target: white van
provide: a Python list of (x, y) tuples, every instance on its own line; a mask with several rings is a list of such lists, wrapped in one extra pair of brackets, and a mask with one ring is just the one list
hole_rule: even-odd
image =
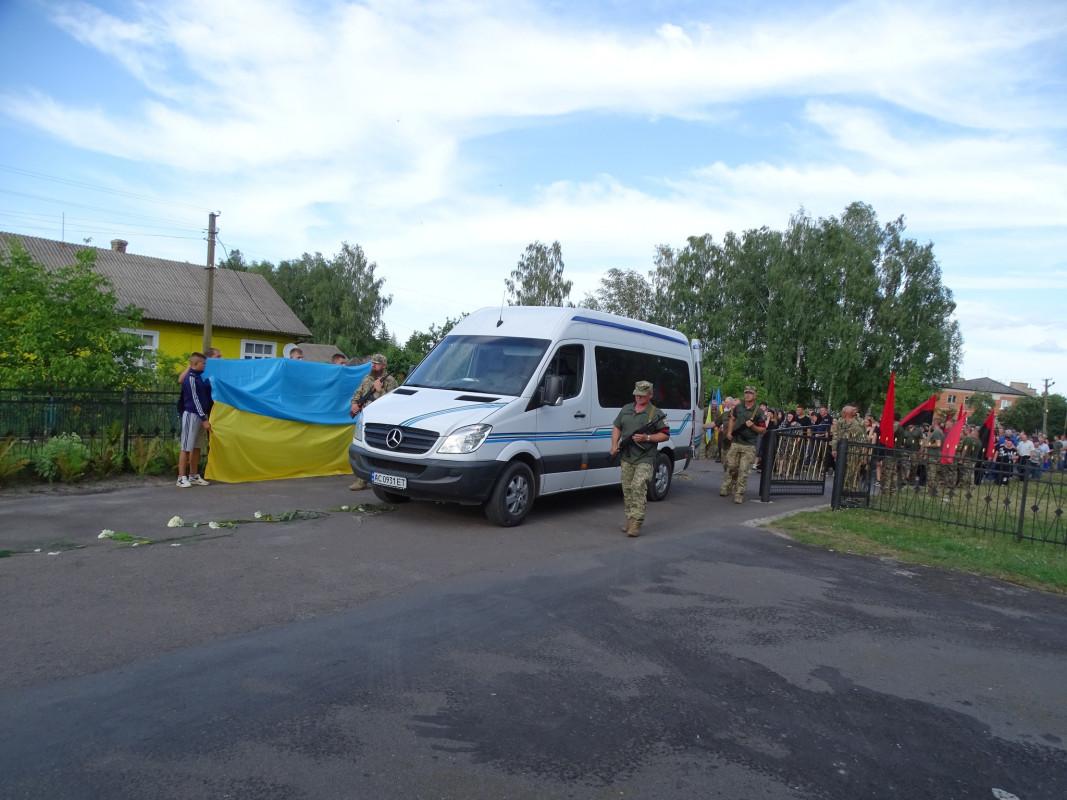
[(688, 466), (697, 415), (701, 346), (674, 330), (597, 311), (578, 308), (509, 306), (483, 309), (461, 320), (411, 373), (404, 385), (367, 406), (357, 418), (349, 457), (354, 474), (370, 482), (379, 499), (395, 503), (414, 498), (483, 505), (489, 520), (504, 527), (521, 524), (537, 496), (620, 483), (620, 467), (608, 464), (613, 422), (621, 406), (632, 401), (635, 381), (653, 381), (653, 404), (667, 413), (671, 439), (660, 444), (648, 497), (660, 501), (668, 494), (674, 470)]

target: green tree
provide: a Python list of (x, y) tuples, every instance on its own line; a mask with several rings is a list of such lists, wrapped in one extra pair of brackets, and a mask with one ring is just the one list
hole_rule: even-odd
[(468, 314), (464, 313), (457, 319), (449, 318), (440, 326), (432, 322), (428, 332), (415, 331), (408, 339), (402, 348), (393, 343), (386, 353), (390, 367), (390, 371), (397, 375), (408, 375), (458, 322)]
[[(1029, 433), (1041, 432), (1044, 418), (1045, 396), (1023, 396), (1011, 406), (998, 414), (997, 421), (998, 425), (1018, 431), (1025, 431)], [(1048, 397), (1048, 433), (1061, 433), (1064, 429), (1064, 421), (1067, 414), (1067, 400), (1061, 395), (1051, 393)]]
[(320, 252), (305, 254), (298, 259), (280, 261), (276, 268), (266, 262), (254, 265), (248, 270), (264, 275), (281, 297), (311, 332), (314, 341), (336, 345), (342, 351), (353, 355), (369, 353), (385, 345), (389, 338), (382, 319), (384, 311), (392, 303), (392, 296), (383, 294), (384, 278), (376, 278), (377, 263), (369, 262), (361, 246), (345, 243), (329, 261)]
[(112, 284), (94, 271), (96, 250), (79, 250), (72, 265), (50, 270), (37, 263), (16, 241), (7, 248), (0, 248), (0, 354), (0, 384), (10, 387), (101, 389), (148, 385), (152, 373), (138, 365), (144, 354), (140, 337), (122, 331), (139, 327), (142, 311), (132, 305), (116, 309), (116, 298)]
[(616, 314), (633, 319), (647, 320), (650, 312), (650, 299), (653, 293), (649, 283), (636, 271), (611, 268), (601, 280), (601, 286), (593, 293), (587, 295), (581, 304), (588, 308)]
[(993, 396), (989, 392), (979, 391), (972, 394), (966, 404), (970, 409), (969, 420), (975, 424), (981, 424), (986, 420), (990, 412), (995, 406), (995, 402)]
[(562, 259), (561, 246), (558, 240), (549, 247), (539, 241), (530, 244), (505, 283), (508, 293), (508, 305), (545, 306), (565, 306), (569, 297), (573, 282), (563, 279), (564, 264)]

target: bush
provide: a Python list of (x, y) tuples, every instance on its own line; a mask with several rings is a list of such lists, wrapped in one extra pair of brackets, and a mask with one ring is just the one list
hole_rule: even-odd
[(89, 448), (85, 446), (78, 434), (70, 433), (52, 437), (43, 447), (35, 460), (35, 467), (38, 473), (52, 484), (58, 476), (64, 483), (72, 483), (84, 476), (89, 464), (91, 456)]
[(121, 447), (122, 443), (122, 422), (115, 421), (109, 423), (101, 436), (90, 439), (89, 448), (91, 455), (91, 468), (94, 474), (100, 477), (106, 477), (123, 472), (124, 458)]
[(155, 474), (162, 473), (164, 466), (162, 453), (163, 441), (158, 437), (150, 438), (141, 436), (133, 439), (129, 459), (130, 464), (138, 475)]
[(0, 446), (0, 485), (6, 480), (15, 476), (31, 461), (26, 458), (21, 458), (11, 452), (16, 448), (18, 441), (15, 437), (11, 436), (6, 439)]

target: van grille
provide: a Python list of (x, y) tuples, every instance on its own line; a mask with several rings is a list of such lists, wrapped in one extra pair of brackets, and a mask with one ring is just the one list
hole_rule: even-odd
[[(429, 451), (439, 438), (438, 433), (434, 431), (403, 426), (395, 426), (371, 423), (365, 426), (364, 433), (366, 443), (373, 448), (390, 452), (410, 454), (423, 454)], [(389, 433), (397, 429), (402, 437), (399, 447), (390, 447), (389, 442)]]

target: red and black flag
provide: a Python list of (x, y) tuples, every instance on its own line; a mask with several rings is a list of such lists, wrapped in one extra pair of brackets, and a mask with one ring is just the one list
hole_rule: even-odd
[(966, 423), (966, 415), (963, 410), (963, 406), (961, 403), (956, 419), (955, 423), (946, 435), (942, 446), (940, 463), (947, 464), (952, 463), (959, 445), (963, 429)]
[(891, 372), (890, 380), (884, 404), (879, 431), (879, 440), (881, 444), (887, 448), (893, 448), (895, 437), (894, 421), (895, 413), (895, 372)]
[(936, 395), (932, 395), (929, 399), (914, 409), (905, 417), (901, 420), (900, 425), (902, 429), (910, 425), (914, 425), (918, 426), (932, 424), (936, 407)]
[(978, 437), (982, 444), (982, 451), (986, 460), (991, 459), (996, 448), (997, 438), (994, 431), (995, 419), (995, 409), (990, 411), (989, 415), (979, 430)]

